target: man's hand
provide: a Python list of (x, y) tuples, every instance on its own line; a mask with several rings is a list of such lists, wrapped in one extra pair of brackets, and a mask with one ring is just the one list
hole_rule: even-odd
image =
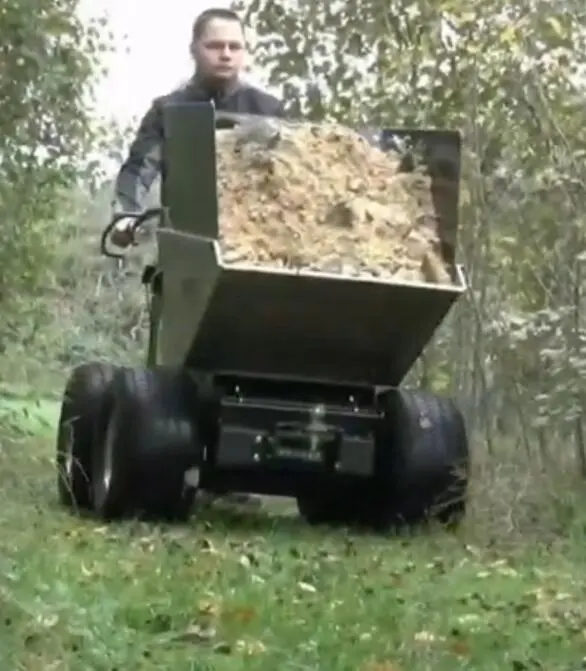
[(126, 217), (121, 219), (114, 225), (110, 238), (110, 242), (114, 245), (121, 248), (125, 248), (131, 245), (134, 241), (134, 236), (132, 228), (135, 220), (131, 217)]

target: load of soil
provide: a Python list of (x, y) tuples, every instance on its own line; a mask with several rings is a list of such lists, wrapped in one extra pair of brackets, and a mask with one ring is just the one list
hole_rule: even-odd
[(218, 131), (216, 142), (222, 256), (225, 262), (231, 264), (243, 263), (264, 266), (416, 281), (450, 283), (450, 276), (441, 256), (429, 177), (420, 172), (399, 172), (400, 156), (382, 151), (354, 132), (337, 124), (290, 124), (261, 119), (228, 131)]

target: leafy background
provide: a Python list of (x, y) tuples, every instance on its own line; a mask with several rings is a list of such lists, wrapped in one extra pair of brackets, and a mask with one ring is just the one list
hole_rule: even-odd
[[(506, 468), (517, 484), (501, 481), (508, 498), (536, 488), (523, 483), (530, 477), (552, 482), (586, 477), (584, 425), (586, 356), (585, 296), (586, 258), (586, 110), (584, 84), (586, 57), (586, 7), (579, 1), (491, 0), (426, 2), (418, 0), (322, 2), (271, 0), (250, 0), (238, 6), (254, 30), (253, 55), (292, 110), (315, 119), (334, 118), (347, 123), (459, 128), (465, 145), (459, 256), (467, 270), (472, 289), (450, 315), (411, 374), (408, 382), (455, 394), (466, 414), (480, 473), (478, 487), (499, 491), (494, 479)], [(92, 91), (104, 73), (101, 58), (112, 46), (105, 19), (83, 26), (76, 17), (77, 0), (1, 0), (0, 177), (0, 377), (4, 393), (58, 398), (70, 367), (91, 358), (139, 362), (145, 346), (144, 294), (139, 281), (143, 249), (120, 267), (97, 255), (99, 234), (110, 214), (111, 181), (100, 170), (94, 156), (119, 152), (129, 134), (91, 112)], [(547, 485), (557, 499), (565, 494)]]
[(14, 671), (89, 669), (263, 671), (267, 669), (347, 671), (572, 670), (584, 667), (586, 580), (584, 576), (586, 345), (585, 307), (586, 203), (585, 4), (576, 0), (377, 0), (320, 1), (250, 0), (241, 8), (256, 31), (255, 57), (293, 110), (314, 118), (333, 117), (349, 123), (458, 128), (465, 142), (459, 259), (466, 267), (472, 288), (454, 309), (410, 375), (408, 383), (455, 395), (466, 415), (474, 457), (471, 508), (460, 532), (390, 539), (310, 527), (274, 504), (256, 515), (211, 506), (182, 528), (139, 523), (103, 526), (58, 508), (54, 499), (54, 426), (40, 427), (39, 413), (24, 422), (21, 408), (55, 407), (72, 366), (92, 358), (139, 363), (145, 346), (144, 295), (138, 279), (148, 244), (119, 267), (98, 255), (98, 237), (110, 214), (111, 181), (96, 158), (121, 153), (128, 131), (96, 116), (92, 102), (112, 40), (106, 20), (80, 24), (77, 0), (0, 0), (0, 614), (0, 658)]

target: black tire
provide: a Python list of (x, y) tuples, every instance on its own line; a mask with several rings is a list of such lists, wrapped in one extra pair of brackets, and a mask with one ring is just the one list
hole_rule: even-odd
[(392, 390), (379, 397), (383, 414), (377, 439), (375, 475), (369, 521), (379, 528), (408, 525), (413, 527), (433, 520), (449, 526), (457, 525), (465, 516), (469, 473), (469, 446), (463, 418), (454, 401), (421, 391)]
[(64, 506), (85, 509), (90, 507), (90, 495), (92, 447), (96, 437), (96, 420), (110, 384), (114, 376), (115, 366), (103, 363), (93, 362), (79, 366), (73, 370), (67, 382), (63, 398), (58, 426), (56, 453), (57, 484), (59, 502)]
[(301, 515), (309, 524), (348, 525), (383, 531), (435, 521), (453, 527), (462, 520), (466, 510), (469, 463), (469, 449), (463, 417), (452, 400), (441, 398), (427, 392), (392, 390), (380, 395), (379, 400), (382, 416), (376, 438), (375, 476), (366, 482), (340, 483), (333, 482), (329, 486), (298, 494), (297, 505)]
[(160, 368), (136, 368), (122, 370), (115, 375), (100, 421), (104, 439), (94, 446), (92, 469), (92, 502), (95, 515), (104, 520), (120, 519), (131, 514), (172, 521), (188, 519), (191, 511), (197, 488), (185, 485), (185, 474), (189, 469), (202, 467), (202, 458), (198, 440), (194, 409), (196, 405), (195, 385), (180, 371)]

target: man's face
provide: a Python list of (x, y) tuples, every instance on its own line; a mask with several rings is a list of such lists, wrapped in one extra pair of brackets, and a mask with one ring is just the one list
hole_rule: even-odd
[(218, 81), (228, 81), (238, 77), (244, 66), (245, 56), (245, 41), (241, 27), (237, 21), (215, 18), (208, 23), (203, 35), (192, 44), (192, 51), (199, 73), (206, 78)]

